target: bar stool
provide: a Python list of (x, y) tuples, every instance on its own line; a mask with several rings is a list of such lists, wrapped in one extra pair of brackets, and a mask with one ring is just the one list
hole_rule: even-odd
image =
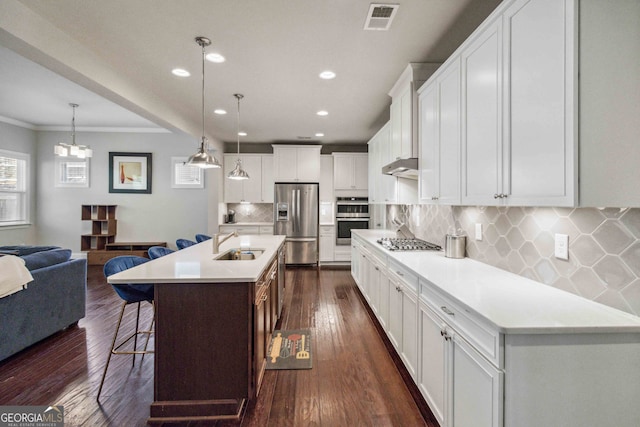
[(169, 254), (175, 252), (175, 251), (169, 248), (160, 246), (153, 246), (149, 248), (147, 252), (150, 259), (155, 259)]
[(180, 250), (196, 244), (196, 242), (186, 239), (177, 239), (176, 241), (176, 245), (178, 248)]
[[(140, 302), (147, 301), (153, 305), (154, 295), (154, 284), (111, 284), (117, 294), (123, 301), (109, 353), (102, 377), (96, 400), (99, 400), (108, 368), (112, 355), (133, 355), (133, 366), (135, 366), (135, 355), (142, 354), (153, 353), (153, 350), (147, 350), (150, 335), (153, 333), (154, 319), (152, 319), (150, 326), (147, 330), (139, 330)], [(103, 270), (106, 278), (114, 274), (150, 261), (150, 259), (136, 256), (119, 256), (111, 259), (106, 262)], [(116, 345), (118, 334), (121, 325), (126, 306), (137, 302), (137, 310), (135, 331)], [(143, 350), (137, 350), (137, 337), (141, 334), (146, 335), (146, 341)], [(124, 345), (133, 339), (133, 350), (118, 350)], [(154, 308), (154, 317), (155, 319), (155, 305)]]
[(209, 240), (213, 237), (203, 234), (196, 234), (195, 236), (197, 244), (207, 240)]

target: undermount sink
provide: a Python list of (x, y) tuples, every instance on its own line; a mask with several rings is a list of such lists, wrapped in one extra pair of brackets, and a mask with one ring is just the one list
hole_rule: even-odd
[(264, 249), (240, 248), (232, 248), (214, 257), (214, 260), (230, 260), (234, 261), (249, 260), (253, 260), (259, 257), (264, 253)]

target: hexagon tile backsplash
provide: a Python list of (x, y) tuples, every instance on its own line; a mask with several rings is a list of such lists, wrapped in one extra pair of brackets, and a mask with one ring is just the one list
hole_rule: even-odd
[[(467, 256), (471, 258), (567, 291), (636, 315), (640, 315), (640, 208), (557, 208), (535, 207), (477, 207), (414, 205), (388, 205), (386, 209), (387, 229), (393, 229), (391, 219), (396, 218), (406, 223), (418, 238), (443, 245), (445, 236), (450, 227), (460, 228), (467, 233)], [(554, 257), (554, 237), (556, 233), (569, 235), (569, 260), (562, 260)], [(476, 223), (482, 224), (483, 240), (477, 242), (474, 238)]]

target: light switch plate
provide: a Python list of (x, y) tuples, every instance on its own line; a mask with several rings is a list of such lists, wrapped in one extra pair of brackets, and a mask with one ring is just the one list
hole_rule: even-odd
[(482, 241), (483, 237), (482, 223), (476, 223), (475, 226), (475, 240), (480, 241)]
[(559, 259), (568, 260), (568, 252), (569, 236), (565, 234), (555, 234), (555, 257)]

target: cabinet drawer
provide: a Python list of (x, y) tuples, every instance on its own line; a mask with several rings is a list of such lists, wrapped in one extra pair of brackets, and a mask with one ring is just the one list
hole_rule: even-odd
[(393, 274), (397, 276), (407, 285), (412, 289), (415, 294), (419, 293), (418, 292), (419, 280), (417, 275), (404, 267), (393, 260), (390, 260), (389, 265), (389, 271)]
[(501, 352), (501, 335), (499, 331), (482, 319), (466, 310), (433, 288), (432, 285), (424, 281), (420, 281), (420, 299), (424, 302), (444, 319), (446, 323), (454, 329), (467, 341), (471, 344), (485, 357), (498, 368), (503, 368), (503, 362)]
[(247, 226), (221, 225), (218, 230), (222, 233), (230, 233), (236, 230), (239, 235), (255, 235), (260, 234), (260, 226)]
[(274, 230), (273, 226), (260, 226), (259, 229), (259, 233), (262, 235), (273, 235)]
[(320, 236), (334, 236), (335, 238), (335, 226), (331, 225), (333, 226), (320, 226)]

